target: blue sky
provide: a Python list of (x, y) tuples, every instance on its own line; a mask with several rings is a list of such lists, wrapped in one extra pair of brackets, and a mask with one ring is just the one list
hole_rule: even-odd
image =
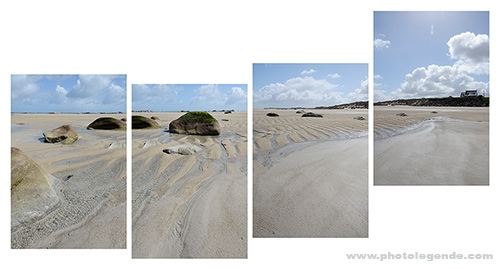
[(195, 111), (229, 110), (233, 109), (237, 111), (247, 111), (247, 84), (132, 84), (132, 110), (172, 111), (188, 110)]
[(460, 92), (471, 89), (477, 89), (479, 93), (489, 96), (489, 12), (374, 12), (374, 49), (375, 101), (409, 98), (459, 96)]
[(253, 64), (253, 105), (255, 109), (260, 109), (268, 107), (278, 107), (282, 108), (295, 107), (306, 107), (327, 106), (358, 101), (364, 101), (368, 100), (368, 64), (259, 64)]
[(63, 113), (90, 112), (94, 113), (103, 112), (126, 112), (126, 75), (11, 75), (11, 112), (56, 112)]

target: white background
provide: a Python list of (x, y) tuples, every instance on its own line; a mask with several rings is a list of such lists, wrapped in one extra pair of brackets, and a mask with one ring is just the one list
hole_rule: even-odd
[[(448, 265), (457, 268), (498, 268), (500, 262), (499, 241), (500, 190), (498, 184), (498, 118), (498, 110), (496, 106), (497, 69), (498, 6), (492, 1), (475, 0), (462, 4), (457, 1), (421, 1), (405, 4), (400, 1), (275, 1), (271, 0), (237, 1), (146, 1), (101, 1), (3, 1), (0, 5), (0, 81), (2, 128), (1, 157), (0, 167), (3, 174), (0, 197), (1, 247), (2, 264), (17, 268), (39, 267), (66, 268), (115, 268), (156, 267), (197, 268), (201, 266), (211, 268), (252, 268), (258, 266), (292, 268), (317, 266), (328, 268), (382, 267), (387, 268), (441, 268)], [(490, 11), (490, 83), (491, 97), (490, 120), (490, 187), (372, 187), (374, 173), (370, 172), (370, 200), (369, 239), (251, 239), (251, 211), (249, 211), (249, 231), (248, 260), (179, 260), (131, 260), (130, 228), (128, 224), (128, 250), (10, 250), (10, 191), (8, 187), (9, 175), (10, 119), (10, 74), (127, 74), (128, 85), (144, 83), (240, 83), (249, 85), (249, 110), (251, 110), (252, 76), (252, 63), (369, 63), (370, 77), (373, 77), (373, 12), (386, 10), (431, 10)], [(492, 253), (495, 260), (395, 261), (346, 260), (345, 253), (384, 253), (388, 252), (453, 253)], [(248, 186), (249, 204), (251, 209), (251, 179)], [(249, 163), (249, 179), (253, 175)], [(128, 92), (129, 112), (131, 100)], [(370, 154), (374, 151), (370, 141)]]

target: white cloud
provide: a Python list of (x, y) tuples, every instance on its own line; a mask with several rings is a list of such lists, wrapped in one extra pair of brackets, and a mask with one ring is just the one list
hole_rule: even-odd
[(36, 82), (42, 78), (38, 76), (22, 75), (11, 75), (11, 95), (12, 101), (16, 102), (17, 101), (22, 102), (24, 98), (28, 98), (31, 96), (35, 95), (40, 89), (39, 85)]
[(245, 91), (240, 87), (233, 87), (226, 93), (224, 93), (220, 90), (218, 85), (204, 85), (199, 88), (195, 90), (196, 96), (191, 99), (191, 105), (197, 106), (195, 108), (200, 110), (223, 109), (231, 109), (242, 110), (246, 109), (247, 95)]
[(56, 88), (56, 92), (65, 96), (68, 93), (67, 90), (64, 89), (64, 87), (62, 87), (59, 85), (57, 85)]
[(460, 93), (466, 90), (476, 90), (483, 94), (489, 95), (489, 83), (477, 81), (470, 75), (474, 75), (489, 74), (489, 39), (487, 35), (476, 35), (470, 32), (466, 32), (451, 37), (448, 42), (450, 57), (458, 60), (451, 66), (445, 66), (431, 65), (414, 69), (411, 73), (406, 75), (404, 80), (399, 88), (395, 91), (388, 93), (379, 89), (375, 90), (375, 101), (389, 100), (407, 98), (437, 97), (456, 96), (460, 96)]
[(247, 95), (245, 91), (240, 87), (232, 87), (228, 94), (226, 96), (225, 105), (228, 106), (234, 105), (241, 106), (246, 106), (247, 99)]
[(360, 87), (348, 94), (348, 102), (363, 101), (367, 101), (368, 99), (368, 78), (365, 78), (361, 83)]
[(111, 83), (111, 84), (106, 91), (106, 95), (102, 103), (104, 104), (125, 103), (126, 101), (126, 90), (123, 88), (113, 83)]
[(450, 57), (453, 59), (458, 59), (455, 65), (463, 72), (469, 74), (489, 74), (489, 39), (488, 35), (480, 34), (476, 35), (470, 32), (465, 32), (451, 37), (447, 44), (449, 47)]
[(489, 83), (475, 81), (474, 78), (466, 74), (459, 65), (449, 66), (443, 66), (431, 65), (426, 68), (422, 67), (415, 69), (411, 74), (407, 74), (404, 81), (401, 85), (401, 87), (394, 92), (393, 95), (398, 98), (442, 97), (451, 96), (459, 96), (462, 91), (474, 89), (480, 92), (489, 92)]
[(164, 103), (168, 103), (173, 101), (177, 99), (178, 94), (182, 89), (179, 88), (172, 85), (162, 84), (156, 84), (152, 85), (146, 84), (132, 84), (132, 102), (145, 104), (152, 103), (157, 103), (158, 99), (162, 99)]
[(374, 41), (374, 45), (375, 49), (380, 50), (384, 49), (388, 49), (390, 46), (391, 42), (389, 40), (375, 39)]
[(374, 76), (374, 79), (383, 79), (383, 77), (382, 76), (377, 74), (377, 75)]
[(327, 76), (334, 79), (337, 78), (341, 78), (341, 75), (337, 74), (339, 73), (335, 73), (333, 74), (328, 74)]
[(451, 37), (447, 44), (449, 47), (450, 56), (454, 59), (459, 59), (468, 62), (477, 63), (482, 62), (489, 61), (489, 39), (488, 35), (482, 34), (475, 35), (474, 33), (469, 32), (465, 32), (455, 36)]
[(209, 102), (217, 106), (221, 105), (226, 101), (221, 98), (222, 95), (217, 85), (211, 84), (207, 85), (204, 85), (195, 90), (196, 96), (192, 98), (192, 104), (201, 104)]
[(312, 74), (316, 72), (314, 69), (309, 69), (311, 70), (304, 70), (301, 72), (301, 76), (302, 75)]
[(72, 87), (67, 96), (71, 98), (85, 98), (94, 97), (100, 93), (100, 91), (108, 87), (111, 83), (113, 77), (108, 75), (79, 75), (79, 79), (78, 79), (76, 84)]
[(334, 89), (339, 86), (332, 84), (325, 80), (317, 80), (311, 77), (296, 77), (288, 80), (284, 83), (275, 83), (266, 85), (254, 93), (254, 101), (258, 107), (280, 107), (303, 106), (314, 106), (334, 104), (343, 101), (342, 93), (334, 91)]

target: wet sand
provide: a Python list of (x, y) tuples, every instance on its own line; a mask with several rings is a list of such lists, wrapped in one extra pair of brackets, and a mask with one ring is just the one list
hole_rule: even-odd
[[(230, 114), (219, 112), (210, 113), (220, 122), (222, 132), (221, 136), (200, 136), (173, 134), (168, 133), (168, 123), (185, 114), (174, 112), (150, 113), (133, 113), (147, 117), (156, 116), (163, 128), (157, 129), (133, 130), (132, 155), (132, 258), (247, 258), (247, 121), (246, 112), (234, 112)], [(162, 151), (168, 147), (181, 144), (199, 146), (203, 150), (195, 155), (187, 155), (167, 154)]]
[[(374, 126), (375, 137), (374, 150), (374, 181), (376, 185), (489, 185), (489, 108), (443, 107), (380, 107), (376, 106), (374, 113), (375, 117)], [(400, 113), (404, 113), (408, 116), (396, 116)]]
[[(254, 142), (253, 233), (254, 237), (368, 237), (368, 141), (367, 137), (368, 119), (367, 110), (310, 110), (325, 116), (321, 118), (303, 118), (294, 110), (255, 110), (254, 115)], [(269, 117), (265, 115), (269, 112), (279, 113), (279, 117)], [(366, 120), (358, 120), (357, 117), (364, 117)]]
[[(34, 219), (27, 223), (18, 224), (11, 227), (11, 248), (126, 248), (126, 148), (107, 149), (112, 142), (125, 143), (126, 131), (86, 130), (87, 125), (99, 117), (108, 116), (120, 119), (126, 114), (97, 115), (93, 114), (12, 114), (11, 119), (11, 128), (12, 132), (11, 145), (20, 149), (33, 160), (43, 169), (55, 177), (53, 187), (60, 199), (60, 203), (51, 211), (39, 218)], [(43, 132), (51, 130), (65, 124), (70, 124), (77, 132), (80, 139), (73, 144), (68, 145), (43, 143)], [(62, 180), (72, 174), (68, 180)]]

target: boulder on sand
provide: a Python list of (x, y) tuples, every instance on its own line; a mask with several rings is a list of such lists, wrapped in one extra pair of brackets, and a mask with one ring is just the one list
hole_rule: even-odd
[(266, 116), (271, 117), (279, 117), (279, 114), (271, 112), (269, 113), (267, 113)]
[(161, 128), (160, 124), (158, 124), (155, 120), (141, 116), (132, 116), (132, 129), (146, 129)]
[(317, 114), (312, 112), (309, 112), (305, 113), (301, 116), (304, 117), (322, 117), (320, 118), (324, 117), (320, 114)]
[(87, 129), (91, 130), (92, 129), (116, 130), (126, 130), (126, 122), (110, 117), (102, 117), (97, 119), (90, 124), (88, 125)]
[(60, 200), (53, 188), (54, 177), (45, 171), (36, 163), (18, 148), (11, 147), (11, 223), (12, 227), (31, 221), (33, 219), (38, 218), (49, 212), (58, 205)]
[(189, 134), (194, 135), (221, 135), (221, 129), (219, 124), (217, 120), (211, 115), (207, 112), (188, 112), (179, 118), (175, 120), (170, 122), (169, 127), (170, 133)]
[(191, 155), (195, 154), (203, 149), (200, 148), (200, 147), (192, 145), (175, 145), (177, 146), (172, 146), (162, 151), (168, 154), (172, 154)]
[(43, 135), (45, 139), (45, 142), (50, 143), (57, 143), (59, 142), (63, 144), (71, 144), (78, 140), (78, 135), (76, 131), (69, 125), (63, 125), (59, 127), (50, 131), (44, 132)]

